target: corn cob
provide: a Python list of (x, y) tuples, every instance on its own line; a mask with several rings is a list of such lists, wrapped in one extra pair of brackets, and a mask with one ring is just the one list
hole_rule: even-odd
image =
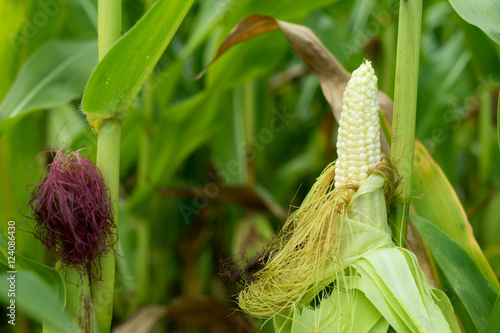
[[(337, 145), (339, 159), (327, 166), (314, 185), (301, 205), (287, 220), (280, 234), (258, 258), (265, 265), (245, 282), (243, 290), (239, 294), (238, 303), (244, 311), (258, 318), (274, 318), (275, 331), (284, 332), (387, 332), (391, 326), (398, 332), (460, 332), (459, 327), (454, 318), (451, 304), (444, 294), (428, 285), (413, 254), (405, 249), (394, 246), (387, 220), (387, 209), (399, 180), (395, 169), (387, 158), (381, 161), (380, 146), (380, 126), (378, 116), (377, 80), (370, 62), (366, 61), (353, 74), (345, 91)], [(363, 312), (363, 320), (356, 320), (359, 314)], [(360, 187), (358, 191), (353, 191), (353, 184)], [(335, 186), (341, 186), (332, 190), (333, 174)], [(369, 171), (377, 166), (375, 173)]]
[(343, 96), (343, 103), (337, 143), (338, 158), (335, 171), (335, 187), (351, 182), (359, 186), (367, 177), (368, 171), (376, 166), (381, 161), (380, 148), (380, 127), (378, 115), (377, 79), (370, 61), (365, 61), (358, 69), (353, 72)]

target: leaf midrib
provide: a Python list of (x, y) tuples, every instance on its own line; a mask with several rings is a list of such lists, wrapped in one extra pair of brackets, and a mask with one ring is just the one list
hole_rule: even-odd
[(75, 53), (69, 57), (53, 69), (55, 70), (51, 72), (43, 79), (36, 85), (34, 87), (18, 105), (9, 115), (8, 118), (11, 118), (17, 115), (30, 100), (52, 79), (59, 74), (66, 68), (76, 59), (80, 56), (80, 53)]

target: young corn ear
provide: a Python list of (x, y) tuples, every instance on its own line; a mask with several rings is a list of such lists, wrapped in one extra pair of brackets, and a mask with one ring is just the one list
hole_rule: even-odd
[(369, 171), (379, 164), (381, 160), (380, 147), (380, 127), (378, 113), (377, 78), (370, 61), (365, 61), (358, 69), (353, 72), (343, 96), (343, 106), (339, 125), (337, 145), (338, 157), (335, 173), (335, 187), (351, 182), (359, 186), (367, 177)]
[[(370, 62), (366, 61), (359, 69), (354, 72), (344, 95), (344, 102), (339, 131), (339, 159), (325, 168), (298, 210), (288, 218), (279, 236), (272, 244), (270, 252), (265, 258), (264, 267), (253, 275), (253, 279), (247, 283), (239, 295), (238, 302), (242, 309), (253, 316), (263, 318), (275, 315), (300, 304), (309, 304), (312, 298), (341, 273), (358, 255), (371, 248), (372, 243), (366, 243), (366, 248), (362, 247), (360, 241), (351, 239), (352, 230), (345, 230), (348, 206), (355, 189), (360, 186), (360, 181), (366, 179), (370, 170), (377, 166), (381, 160), (380, 151), (377, 88), (377, 80)], [(379, 171), (385, 179), (394, 171), (387, 167), (387, 172)], [(376, 225), (386, 225), (386, 215)], [(390, 236), (386, 234), (385, 241), (390, 243)], [(384, 196), (382, 191), (383, 206), (385, 210)]]
[(300, 206), (287, 220), (278, 238), (271, 243), (266, 255), (260, 257), (264, 267), (252, 273), (252, 278), (245, 282), (243, 290), (239, 293), (238, 302), (241, 308), (250, 315), (260, 318), (272, 317), (276, 331), (293, 333), (314, 332), (387, 332), (390, 326), (399, 332), (459, 332), (451, 304), (444, 294), (428, 285), (413, 254), (406, 250), (395, 246), (391, 237), (392, 233), (387, 223), (387, 206), (392, 199), (399, 178), (395, 169), (387, 158), (381, 159), (380, 148), (377, 91), (377, 80), (370, 62), (366, 61), (359, 69), (354, 72), (345, 92), (337, 146), (339, 159), (326, 167)]

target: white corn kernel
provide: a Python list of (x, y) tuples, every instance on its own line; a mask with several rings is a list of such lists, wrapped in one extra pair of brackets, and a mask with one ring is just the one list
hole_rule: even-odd
[(381, 161), (380, 146), (380, 127), (378, 113), (377, 80), (370, 61), (365, 61), (358, 69), (353, 72), (346, 89), (344, 93), (343, 103), (337, 143), (338, 159), (336, 166), (335, 186), (341, 185), (347, 182), (352, 182), (358, 184), (367, 178), (367, 172), (374, 167)]

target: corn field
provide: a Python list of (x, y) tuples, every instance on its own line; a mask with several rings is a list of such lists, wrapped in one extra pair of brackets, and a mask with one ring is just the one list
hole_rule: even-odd
[(101, 333), (170, 332), (433, 332), (500, 333), (500, 98), (500, 3), (496, 0), (352, 0), (0, 0), (0, 332), (97, 332)]

